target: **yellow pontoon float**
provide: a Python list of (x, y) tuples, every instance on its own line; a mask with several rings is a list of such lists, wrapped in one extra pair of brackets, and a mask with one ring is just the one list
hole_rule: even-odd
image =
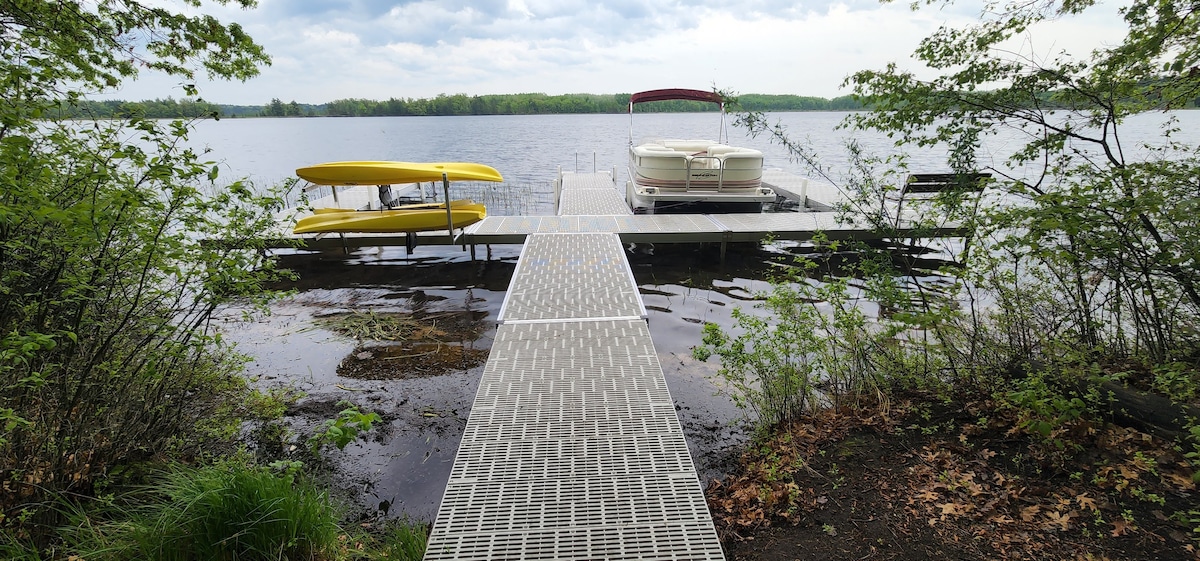
[(453, 235), (453, 231), (479, 221), (486, 217), (485, 205), (466, 199), (451, 201), (449, 197), (449, 181), (503, 181), (498, 171), (487, 165), (466, 162), (420, 163), (385, 161), (344, 161), (326, 163), (297, 169), (296, 175), (316, 185), (332, 186), (336, 205), (338, 186), (387, 185), (442, 181), (447, 202), (414, 204), (376, 210), (359, 210), (339, 208), (319, 208), (314, 210), (314, 214), (300, 219), (292, 231), (296, 234), (323, 233), (409, 233), (425, 231), (446, 230)]

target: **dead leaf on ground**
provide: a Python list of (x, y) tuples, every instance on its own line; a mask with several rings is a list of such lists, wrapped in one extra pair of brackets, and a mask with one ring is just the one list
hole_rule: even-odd
[(1051, 511), (1053, 512), (1046, 512), (1045, 515), (1048, 520), (1047, 524), (1050, 526), (1057, 526), (1060, 530), (1065, 531), (1068, 529), (1069, 521), (1072, 515), (1069, 513), (1061, 513)]
[(1111, 523), (1114, 527), (1110, 534), (1113, 537), (1118, 537), (1123, 535), (1130, 531), (1135, 530), (1136, 527), (1122, 518), (1118, 518)]
[(1164, 478), (1172, 484), (1184, 490), (1191, 490), (1195, 488), (1195, 482), (1191, 476), (1184, 475), (1178, 473), (1173, 472), (1165, 474)]
[(958, 516), (964, 513), (963, 505), (952, 503), (944, 503), (936, 506), (941, 507), (941, 513), (943, 516), (950, 515)]
[(1038, 505), (1033, 505), (1028, 507), (1021, 509), (1021, 517), (1024, 521), (1029, 522), (1033, 520), (1042, 508)]

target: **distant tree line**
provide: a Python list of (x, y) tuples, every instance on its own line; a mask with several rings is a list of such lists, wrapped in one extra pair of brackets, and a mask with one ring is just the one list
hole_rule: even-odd
[[(78, 100), (74, 102), (60, 102), (57, 107), (50, 111), (51, 115), (56, 117), (109, 119), (148, 118), (190, 118), (216, 116), (225, 117), (266, 116), (266, 110), (270, 107), (217, 104), (197, 99), (186, 98), (178, 100), (169, 97), (165, 99), (144, 100), (135, 102), (119, 100)], [(309, 116), (317, 114), (310, 110)], [(300, 106), (310, 109), (315, 106)], [(281, 114), (277, 116), (288, 116)]]
[[(329, 116), (492, 115), (570, 114), (591, 113), (622, 113), (627, 112), (630, 94), (578, 94), (550, 95), (538, 93), (472, 96), (463, 94), (447, 95), (443, 94), (431, 99), (393, 98), (383, 101), (360, 99), (335, 100), (325, 105), (325, 114)], [(747, 110), (768, 111), (810, 111), (863, 109), (862, 105), (849, 96), (830, 99), (789, 95), (746, 94), (738, 98), (739, 105)], [(638, 112), (691, 112), (716, 111), (716, 106), (710, 103), (675, 100), (640, 104), (634, 110)]]
[[(78, 118), (187, 118), (207, 116), (230, 117), (304, 117), (417, 116), (515, 115), (607, 113), (623, 113), (627, 111), (630, 94), (576, 94), (550, 95), (537, 93), (474, 96), (441, 94), (433, 98), (391, 98), (383, 101), (353, 98), (335, 100), (324, 104), (303, 104), (274, 98), (266, 105), (231, 105), (210, 103), (197, 99), (158, 99), (133, 102), (117, 100), (95, 101), (88, 100), (60, 106), (57, 115)], [(737, 107), (746, 111), (767, 112), (796, 111), (852, 111), (868, 109), (858, 98), (849, 95), (832, 98), (790, 95), (744, 94), (736, 97)], [(717, 107), (711, 103), (675, 100), (639, 104), (634, 110), (638, 112), (693, 112), (716, 111)], [(1037, 97), (1043, 106), (1057, 107), (1056, 92), (1050, 91)], [(1186, 104), (1187, 107), (1200, 107), (1200, 97)]]
[[(186, 118), (208, 116), (229, 117), (410, 116), (511, 115), (613, 113), (627, 112), (630, 94), (575, 94), (551, 95), (536, 93), (474, 96), (441, 94), (433, 98), (391, 98), (387, 100), (342, 99), (319, 105), (288, 102), (275, 98), (265, 105), (257, 106), (215, 104), (197, 99), (158, 99), (135, 102), (116, 100), (95, 101), (89, 100), (60, 105), (57, 116), (81, 118)], [(842, 111), (863, 109), (862, 105), (849, 95), (832, 99), (791, 95), (745, 94), (737, 98), (740, 108), (753, 111)], [(715, 111), (717, 107), (710, 103), (686, 101), (663, 101), (637, 105), (637, 112), (692, 112)]]

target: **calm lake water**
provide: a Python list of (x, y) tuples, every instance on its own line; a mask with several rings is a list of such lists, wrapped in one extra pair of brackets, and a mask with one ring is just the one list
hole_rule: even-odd
[[(201, 122), (191, 137), (192, 145), (211, 149), (210, 158), (221, 163), (227, 178), (247, 176), (264, 185), (294, 177), (294, 169), (322, 162), (344, 160), (469, 161), (491, 165), (500, 171), (508, 183), (550, 184), (559, 168), (568, 171), (616, 170), (617, 184), (624, 186), (627, 146), (632, 132), (629, 115), (539, 115), (525, 116), (401, 117), (255, 119), (227, 119)], [(848, 113), (840, 112), (769, 113), (768, 120), (782, 124), (794, 140), (806, 140), (836, 177), (847, 168), (844, 143), (853, 136), (870, 154), (885, 155), (896, 152), (891, 140), (880, 134), (836, 130)], [(716, 113), (686, 113), (682, 114), (638, 114), (631, 120), (634, 140), (650, 135), (716, 139), (721, 121)], [(806, 175), (807, 169), (766, 137), (752, 138), (728, 121), (729, 143), (762, 149), (765, 166)], [(1122, 127), (1126, 152), (1135, 160), (1142, 151), (1135, 144), (1156, 138), (1163, 114), (1136, 115)], [(1018, 137), (1012, 132), (986, 139), (981, 164), (1001, 167)], [(944, 149), (911, 149), (911, 167), (914, 172), (946, 170)], [(1181, 128), (1175, 139), (1194, 145), (1200, 142), (1200, 111), (1175, 112)]]
[[(247, 320), (238, 309), (224, 314), (219, 329), (252, 359), (247, 373), (264, 386), (290, 386), (306, 394), (293, 413), (296, 430), (303, 432), (336, 414), (342, 399), (382, 413), (386, 421), (369, 440), (329, 454), (339, 467), (338, 482), (368, 509), (430, 521), (436, 513), (483, 368), (475, 367), (435, 377), (377, 380), (348, 379), (337, 375), (338, 365), (358, 351), (356, 342), (316, 326), (315, 319), (333, 313), (364, 310), (436, 313), (469, 310), (482, 316), (485, 330), (478, 340), (448, 342), (476, 349), (489, 348), (496, 317), (520, 250), (519, 246), (495, 246), (491, 260), (474, 262), (458, 247), (423, 247), (410, 256), (401, 248), (365, 248), (350, 254), (297, 252), (280, 256), (283, 265), (299, 273), (295, 295), (273, 305), (270, 316)], [(511, 183), (549, 190), (559, 168), (568, 171), (614, 170), (621, 186), (631, 123), (627, 115), (527, 116), (236, 119), (202, 122), (191, 138), (193, 146), (210, 148), (209, 158), (222, 162), (224, 179), (247, 176), (262, 186), (290, 179), (297, 167), (335, 160), (468, 161), (493, 165)], [(787, 252), (777, 248), (742, 247), (733, 252), (726, 267), (718, 267), (715, 247), (631, 247), (629, 258), (646, 305), (655, 346), (703, 483), (726, 474), (747, 437), (738, 424), (739, 412), (713, 383), (718, 364), (697, 362), (689, 355), (706, 321), (730, 326), (732, 309), (753, 306), (755, 292), (766, 289), (771, 262)], [(807, 138), (833, 172), (846, 167), (842, 145), (851, 132), (835, 130), (846, 113), (788, 113), (775, 115), (795, 139)], [(638, 114), (633, 121), (634, 139), (649, 135), (715, 138), (719, 127), (718, 114)], [(744, 131), (730, 126), (731, 143), (762, 149), (766, 166), (805, 175), (806, 169), (765, 138), (746, 138)], [(943, 171), (945, 151), (930, 149), (911, 154), (912, 171)], [(1135, 118), (1130, 135), (1153, 135), (1161, 114)], [(856, 139), (869, 150), (887, 154), (892, 144), (886, 137), (859, 134)], [(1200, 137), (1200, 112), (1179, 113), (1184, 136)], [(989, 138), (987, 156), (998, 166), (1011, 142)]]

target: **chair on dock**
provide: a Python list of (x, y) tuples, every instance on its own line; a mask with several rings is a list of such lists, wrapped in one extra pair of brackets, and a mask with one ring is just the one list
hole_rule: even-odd
[(962, 239), (961, 249), (952, 260), (962, 262), (969, 251), (973, 236), (972, 219), (978, 208), (982, 193), (991, 178), (990, 173), (928, 173), (909, 175), (900, 189), (886, 194), (880, 209), (882, 225), (909, 233), (896, 239), (883, 239), (877, 244), (904, 250), (910, 253), (924, 253), (930, 249), (925, 245), (917, 242), (922, 239), (949, 237)]
[(894, 216), (897, 221), (901, 220), (904, 202), (922, 201), (928, 203), (936, 199), (950, 195), (966, 196), (974, 194), (976, 203), (979, 194), (983, 191), (991, 177), (991, 173), (929, 173), (927, 174), (910, 174), (905, 182), (897, 192), (888, 194), (887, 199), (896, 203)]

